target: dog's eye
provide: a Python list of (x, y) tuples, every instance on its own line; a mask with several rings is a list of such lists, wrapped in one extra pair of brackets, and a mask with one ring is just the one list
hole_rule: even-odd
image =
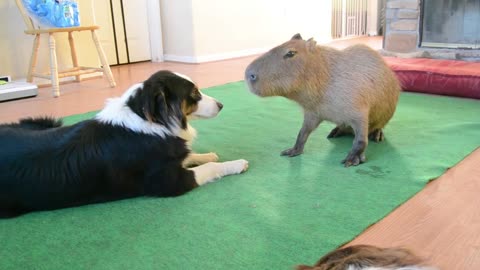
[(291, 50), (287, 52), (284, 56), (284, 58), (290, 58), (294, 56), (297, 52), (293, 50)]
[(195, 101), (199, 101), (201, 99), (201, 95), (199, 91), (197, 90), (199, 89), (195, 89), (192, 93), (191, 96)]

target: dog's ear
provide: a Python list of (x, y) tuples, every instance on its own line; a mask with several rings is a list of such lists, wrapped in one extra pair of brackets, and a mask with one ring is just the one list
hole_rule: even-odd
[(170, 115), (171, 116), (175, 119), (179, 121), (181, 128), (184, 129), (187, 127), (187, 121), (183, 108), (184, 105), (182, 100), (178, 99), (176, 100), (172, 100), (170, 103), (169, 109)]
[(164, 125), (168, 125), (168, 108), (166, 99), (164, 91), (157, 91), (151, 96), (146, 98), (143, 108), (143, 113), (148, 121), (158, 123)]
[(161, 91), (155, 91), (154, 97), (149, 97), (147, 102), (144, 107), (144, 113), (145, 117), (148, 121), (157, 123), (161, 124), (165, 126), (170, 126), (172, 120), (180, 122), (179, 123), (182, 129), (187, 127), (187, 120), (182, 109), (182, 100), (168, 94), (168, 89), (164, 86), (157, 86), (157, 90)]

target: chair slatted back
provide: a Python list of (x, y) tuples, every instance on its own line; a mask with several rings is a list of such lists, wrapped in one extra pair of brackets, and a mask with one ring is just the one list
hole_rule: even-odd
[(23, 4), (22, 0), (15, 0), (18, 8), (19, 8), (20, 11), (27, 28), (27, 30), (29, 30), (31, 31), (36, 29), (35, 24), (31, 17), (30, 17)]

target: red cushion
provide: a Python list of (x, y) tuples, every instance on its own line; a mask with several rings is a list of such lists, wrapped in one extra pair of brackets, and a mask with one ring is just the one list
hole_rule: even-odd
[(443, 95), (473, 98), (480, 99), (480, 63), (451, 60), (442, 60), (434, 59), (414, 58), (408, 59), (402, 58), (384, 57), (388, 65), (393, 69), (400, 81), (404, 90), (409, 91)]

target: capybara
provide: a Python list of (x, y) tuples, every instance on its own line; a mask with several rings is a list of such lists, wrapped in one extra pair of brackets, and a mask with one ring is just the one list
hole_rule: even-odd
[(295, 268), (298, 270), (363, 270), (372, 269), (397, 270), (433, 270), (435, 269), (425, 265), (423, 260), (408, 250), (401, 248), (383, 248), (367, 245), (356, 245), (335, 250), (322, 257), (314, 266), (300, 265)]
[(292, 148), (285, 150), (280, 154), (292, 157), (301, 154), (309, 135), (324, 120), (332, 122), (338, 125), (329, 133), (328, 138), (334, 138), (350, 133), (354, 133), (354, 141), (351, 150), (342, 162), (347, 167), (365, 162), (365, 152), (369, 138), (376, 142), (384, 140), (383, 128), (393, 116), (401, 89), (400, 85), (394, 74), (376, 51), (364, 45), (354, 45), (343, 50), (317, 45), (315, 39), (303, 40), (300, 34), (296, 34), (288, 41), (272, 49), (252, 62), (245, 71), (245, 79), (251, 92), (262, 97), (269, 96), (282, 96), (295, 101), (302, 106), (304, 113), (304, 121), (295, 144)]

